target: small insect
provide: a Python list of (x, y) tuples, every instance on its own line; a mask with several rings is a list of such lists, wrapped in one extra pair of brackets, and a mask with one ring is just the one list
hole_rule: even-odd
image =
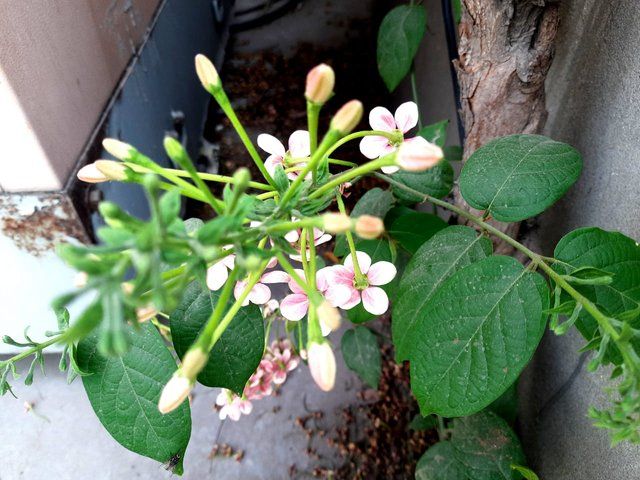
[(164, 468), (168, 471), (173, 471), (178, 464), (179, 464), (181, 459), (181, 455), (179, 454), (174, 454), (169, 460), (169, 461), (164, 464)]

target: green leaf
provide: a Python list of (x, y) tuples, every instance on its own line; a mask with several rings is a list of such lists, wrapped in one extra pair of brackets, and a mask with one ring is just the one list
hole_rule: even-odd
[(450, 441), (440, 442), (429, 448), (417, 464), (415, 478), (419, 480), (516, 480), (520, 475), (513, 470), (512, 465), (525, 464), (525, 458), (518, 438), (506, 422), (491, 412), (483, 412), (469, 417), (454, 419)]
[(518, 381), (516, 380), (503, 394), (487, 408), (511, 424), (515, 423), (518, 409), (518, 398), (517, 387)]
[[(409, 172), (401, 170), (393, 174), (393, 179), (407, 186), (424, 194), (438, 198), (442, 198), (450, 193), (453, 185), (454, 171), (450, 163), (446, 160), (442, 160), (434, 167), (423, 172)], [(396, 187), (392, 187), (392, 191), (395, 197), (405, 202), (414, 203), (422, 202), (425, 198)]]
[(159, 208), (162, 221), (164, 225), (169, 225), (179, 216), (181, 205), (181, 198), (180, 191), (176, 188), (175, 188), (162, 195), (159, 201)]
[(424, 417), (420, 414), (416, 414), (409, 424), (408, 428), (415, 431), (421, 431), (433, 429), (437, 427), (437, 420), (435, 416), (431, 415)]
[[(588, 267), (609, 273), (613, 279), (610, 283), (599, 285), (577, 285), (576, 288), (607, 314), (616, 318), (625, 317), (632, 321), (637, 317), (632, 315), (627, 317), (627, 313), (638, 309), (640, 305), (640, 246), (632, 239), (618, 232), (612, 232), (593, 227), (588, 227), (575, 230), (564, 236), (556, 246), (554, 254), (555, 258), (565, 263), (555, 263), (554, 267), (559, 273), (572, 274), (577, 269)], [(580, 314), (576, 323), (577, 328), (587, 340), (591, 340), (598, 331), (597, 323), (584, 309)], [(635, 339), (636, 348), (640, 347)], [(618, 361), (615, 357), (611, 361)], [(637, 323), (631, 325), (638, 327)]]
[[(207, 364), (198, 377), (198, 382), (210, 387), (222, 387), (241, 394), (247, 381), (256, 369), (262, 357), (265, 343), (264, 323), (261, 312), (258, 306), (251, 304), (240, 309), (212, 350)], [(219, 296), (219, 292), (213, 292), (203, 287), (197, 282), (193, 282), (187, 288), (179, 305), (170, 316), (170, 326), (175, 349), (180, 358), (185, 354), (207, 321)]]
[(538, 476), (535, 472), (528, 468), (521, 465), (511, 465), (511, 468), (515, 471), (519, 473), (525, 480), (539, 480)]
[(96, 335), (88, 336), (78, 344), (77, 359), (79, 369), (90, 374), (81, 378), (94, 411), (103, 425), (116, 441), (128, 449), (161, 462), (167, 462), (178, 457), (178, 464), (175, 469), (176, 473), (182, 473), (182, 463), (191, 432), (190, 404), (186, 402), (169, 414), (161, 414), (157, 406), (162, 389), (177, 368), (175, 361), (155, 327), (148, 323), (140, 326), (139, 330), (128, 327), (132, 345), (129, 352), (118, 358), (104, 358), (98, 352), (98, 340)]
[[(391, 192), (376, 187), (366, 192), (358, 201), (350, 214), (353, 219), (365, 214), (370, 215), (384, 219), (386, 214), (393, 206), (395, 200)], [(339, 257), (345, 256), (349, 253), (346, 238), (343, 234), (336, 238), (336, 242), (334, 250), (334, 254)]]
[(407, 250), (411, 253), (415, 253), (420, 247), (423, 244), (439, 231), (447, 227), (447, 223), (437, 216), (432, 214), (414, 211), (396, 219), (389, 228), (389, 234), (394, 238)]
[(381, 373), (381, 360), (379, 346), (375, 335), (367, 328), (363, 326), (358, 326), (345, 332), (341, 341), (341, 346), (343, 357), (347, 366), (353, 371), (365, 382), (370, 386), (377, 390)]
[(498, 398), (517, 378), (532, 356), (545, 330), (546, 316), (543, 312), (549, 307), (549, 292), (545, 280), (538, 274), (526, 269), (512, 257), (492, 256), (467, 266), (456, 272), (443, 283), (417, 315), (417, 321), (408, 340), (408, 355), (410, 363), (412, 389), (423, 414), (436, 413), (443, 416), (452, 417), (472, 414), (482, 409)]
[(421, 129), (417, 132), (417, 135), (423, 137), (428, 141), (435, 144), (440, 147), (443, 148), (446, 142), (446, 132), (449, 121), (447, 120), (442, 120), (442, 121), (426, 126)]
[(474, 229), (464, 226), (451, 226), (437, 233), (417, 251), (407, 266), (399, 284), (398, 293), (392, 313), (392, 333), (397, 361), (408, 360), (409, 344), (416, 333), (415, 328), (424, 317), (427, 303), (446, 279), (463, 267), (488, 256), (492, 251), (492, 244), (487, 238), (478, 236)]
[(403, 5), (395, 8), (386, 15), (379, 28), (377, 43), (377, 61), (380, 74), (389, 90), (393, 91), (410, 70), (413, 60), (426, 30), (426, 16), (424, 7), (420, 5), (411, 6)]
[(578, 180), (582, 167), (582, 161), (579, 153), (572, 146), (538, 135), (511, 135), (494, 140), (475, 151), (466, 162), (459, 177), (460, 193), (472, 208), (488, 211), (496, 220), (508, 222), (520, 221), (534, 216), (542, 212), (555, 203)]

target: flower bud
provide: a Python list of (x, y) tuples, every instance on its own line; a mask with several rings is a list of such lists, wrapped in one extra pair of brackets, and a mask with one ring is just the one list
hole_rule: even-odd
[(182, 361), (181, 371), (182, 375), (195, 382), (196, 376), (200, 373), (207, 363), (208, 359), (208, 355), (199, 347), (194, 347), (187, 351)]
[(332, 96), (335, 83), (335, 74), (332, 68), (325, 64), (320, 64), (309, 71), (306, 80), (305, 98), (310, 101), (317, 104), (323, 104)]
[(316, 310), (317, 312), (319, 322), (326, 327), (329, 331), (336, 331), (340, 327), (341, 321), (341, 316), (337, 308), (331, 305), (327, 300), (323, 300), (317, 308)]
[(219, 75), (213, 63), (203, 54), (198, 54), (195, 58), (195, 68), (200, 81), (206, 90), (211, 93), (212, 90), (220, 87), (221, 83)]
[(87, 273), (83, 271), (80, 271), (75, 275), (74, 280), (74, 286), (77, 288), (82, 288), (86, 287), (89, 278)]
[(381, 218), (369, 215), (362, 215), (356, 219), (355, 232), (360, 238), (367, 239), (377, 239), (384, 231), (384, 224)]
[(97, 160), (94, 164), (98, 170), (104, 174), (109, 180), (121, 181), (126, 179), (126, 171), (127, 167), (123, 163), (115, 161), (109, 160)]
[(174, 138), (170, 136), (166, 136), (164, 139), (163, 144), (168, 156), (172, 159), (180, 158), (184, 153), (184, 149), (182, 145), (179, 141)]
[(308, 351), (308, 364), (312, 377), (321, 390), (325, 391), (329, 391), (333, 389), (335, 383), (336, 367), (335, 358), (330, 344), (326, 342), (318, 343), (310, 343)]
[(326, 213), (322, 216), (323, 226), (323, 230), (329, 233), (336, 234), (344, 233), (352, 229), (352, 221), (350, 217), (345, 214), (339, 213), (330, 212)]
[(396, 164), (402, 169), (407, 171), (416, 172), (424, 171), (436, 165), (444, 156), (442, 149), (436, 145), (425, 140), (424, 142), (405, 142), (401, 144), (396, 156)]
[(246, 168), (242, 167), (235, 172), (233, 176), (235, 187), (240, 191), (245, 191), (248, 187), (251, 180), (251, 176), (249, 170)]
[(363, 112), (363, 106), (361, 102), (357, 100), (351, 100), (341, 107), (337, 113), (336, 113), (331, 122), (331, 129), (338, 131), (343, 135), (350, 133), (355, 128), (362, 118)]
[(179, 407), (188, 396), (194, 384), (189, 379), (183, 376), (179, 375), (179, 372), (176, 372), (163, 389), (159, 400), (158, 407), (159, 411), (163, 414), (169, 413)]
[(112, 155), (116, 158), (121, 160), (125, 160), (130, 158), (132, 152), (135, 151), (134, 147), (126, 143), (116, 139), (110, 138), (105, 138), (102, 142), (103, 147), (108, 153)]
[(100, 183), (104, 182), (109, 181), (108, 177), (98, 169), (94, 162), (81, 168), (77, 173), (77, 178), (82, 181), (88, 183)]

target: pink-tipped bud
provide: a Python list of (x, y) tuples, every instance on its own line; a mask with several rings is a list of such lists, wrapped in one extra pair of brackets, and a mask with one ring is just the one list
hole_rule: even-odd
[(192, 389), (193, 383), (187, 378), (180, 375), (178, 371), (169, 381), (165, 386), (162, 391), (158, 405), (158, 409), (162, 414), (166, 414), (178, 408), (188, 396)]
[(181, 369), (182, 375), (194, 381), (198, 375), (206, 365), (209, 357), (201, 348), (194, 347), (186, 353), (182, 361)]
[(405, 142), (401, 144), (396, 156), (396, 164), (403, 170), (414, 172), (418, 172), (426, 170), (435, 166), (444, 156), (442, 149), (440, 147), (425, 140), (424, 142)]
[(367, 239), (377, 239), (384, 231), (384, 224), (381, 218), (369, 215), (362, 215), (356, 219), (355, 232), (360, 238)]
[(325, 64), (320, 64), (309, 71), (306, 80), (305, 96), (308, 100), (317, 104), (323, 104), (332, 96), (335, 83), (335, 74), (333, 69), (329, 66)]
[(108, 177), (98, 169), (94, 162), (81, 168), (77, 173), (77, 178), (82, 181), (88, 183), (100, 183), (104, 182), (109, 181)]
[(122, 160), (127, 160), (135, 150), (132, 146), (126, 143), (116, 139), (110, 138), (106, 138), (101, 142), (105, 150), (116, 158)]
[(104, 174), (109, 180), (121, 181), (126, 179), (126, 167), (123, 163), (111, 160), (97, 160), (94, 164), (98, 170)]
[(308, 351), (308, 364), (312, 377), (321, 390), (325, 391), (329, 391), (333, 389), (335, 383), (336, 369), (336, 364), (334, 355), (330, 344), (326, 342), (318, 343), (310, 343)]
[(323, 300), (317, 308), (316, 310), (320, 324), (325, 327), (323, 330), (336, 331), (340, 327), (341, 323), (341, 316), (337, 308), (331, 305), (327, 300)]
[(350, 133), (355, 128), (362, 118), (363, 112), (363, 106), (361, 102), (357, 100), (351, 100), (341, 107), (337, 113), (336, 113), (331, 122), (331, 129), (339, 132), (343, 135)]
[(326, 213), (322, 216), (323, 226), (323, 230), (328, 233), (337, 234), (345, 233), (347, 231), (351, 230), (352, 226), (352, 221), (350, 217), (346, 214), (330, 212), (331, 213)]
[(210, 92), (215, 89), (221, 86), (221, 82), (220, 77), (213, 63), (203, 54), (198, 54), (195, 58), (195, 64), (196, 72), (200, 81), (205, 89)]

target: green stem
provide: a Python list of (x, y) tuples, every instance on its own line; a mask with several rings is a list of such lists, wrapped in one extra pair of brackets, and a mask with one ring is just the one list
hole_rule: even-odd
[(349, 141), (367, 136), (382, 136), (392, 141), (396, 140), (396, 135), (393, 133), (385, 131), (372, 130), (368, 131), (361, 131), (352, 133), (344, 137), (335, 143), (331, 148), (326, 151), (326, 156), (329, 156), (336, 150), (341, 146), (349, 142)]
[(276, 233), (287, 233), (293, 230), (302, 229), (308, 227), (315, 227), (319, 228), (322, 226), (320, 217), (307, 217), (302, 219), (294, 221), (287, 221), (279, 223), (269, 226), (265, 229), (265, 233), (268, 235)]
[[(354, 242), (352, 233), (349, 231), (345, 232), (345, 233), (351, 256), (353, 262), (355, 278), (355, 283), (360, 284), (364, 282), (365, 278), (360, 268), (356, 253), (355, 243)], [(336, 198), (338, 206), (340, 212), (346, 215), (346, 211), (344, 203), (341, 195), (337, 193)]]
[[(313, 227), (308, 227), (305, 229), (309, 248), (309, 275), (308, 279), (311, 289), (315, 291), (316, 289), (316, 252), (314, 238), (314, 231)], [(301, 251), (302, 258), (306, 258), (306, 250)]]
[(395, 154), (391, 154), (366, 163), (346, 171), (334, 177), (326, 183), (310, 194), (308, 198), (312, 199), (320, 197), (340, 185), (356, 177), (364, 175), (385, 166), (394, 165)]
[(277, 252), (276, 257), (279, 263), (285, 272), (302, 288), (309, 298), (313, 298), (315, 291), (307, 282), (310, 279), (302, 279), (282, 252)]
[(318, 122), (321, 105), (315, 103), (307, 100), (307, 118), (308, 128), (310, 140), (310, 149), (312, 155), (317, 148), (317, 144)]
[(51, 346), (57, 343), (63, 342), (67, 333), (63, 333), (56, 336), (50, 338), (50, 339), (20, 353), (6, 360), (0, 362), (0, 368), (3, 368), (7, 365), (17, 362)]

